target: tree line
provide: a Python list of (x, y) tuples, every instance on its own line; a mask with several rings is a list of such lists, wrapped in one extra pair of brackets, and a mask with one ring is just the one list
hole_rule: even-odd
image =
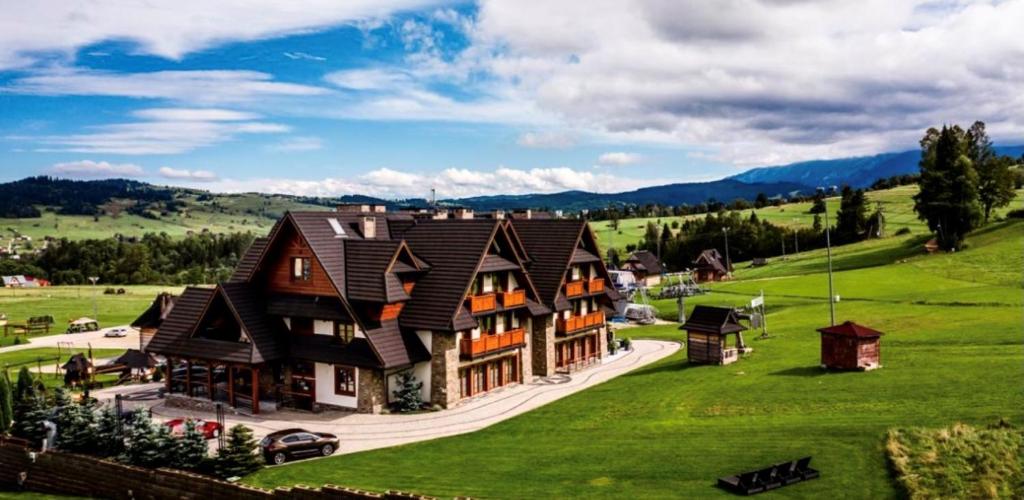
[(116, 284), (186, 284), (209, 283), (227, 280), (241, 257), (253, 241), (252, 233), (217, 234), (202, 232), (177, 240), (164, 233), (148, 233), (140, 238), (117, 237), (106, 239), (93, 239), (74, 241), (63, 238), (54, 242), (33, 257), (18, 261), (0, 259), (0, 275), (23, 274), (44, 277), (56, 285), (88, 284), (90, 275), (99, 277), (101, 283)]
[(978, 121), (965, 130), (958, 125), (944, 125), (941, 129), (929, 128), (920, 142), (922, 153), (920, 164), (920, 190), (914, 197), (914, 207), (919, 219), (925, 221), (943, 249), (956, 250), (962, 247), (965, 236), (974, 229), (988, 223), (994, 209), (1007, 206), (1022, 183), (1022, 172), (1017, 162), (1024, 163), (1024, 155), (1020, 160), (996, 154), (982, 122)]

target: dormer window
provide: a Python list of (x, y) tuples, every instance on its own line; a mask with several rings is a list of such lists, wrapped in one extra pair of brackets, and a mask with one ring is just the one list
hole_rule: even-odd
[(353, 323), (335, 322), (334, 325), (334, 334), (336, 339), (342, 344), (349, 344), (355, 336), (355, 326)]
[(311, 279), (311, 259), (307, 257), (292, 257), (291, 276), (293, 281), (307, 281)]

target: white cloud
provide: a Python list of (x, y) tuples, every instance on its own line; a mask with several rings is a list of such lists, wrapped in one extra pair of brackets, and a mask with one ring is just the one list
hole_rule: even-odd
[(573, 135), (565, 132), (551, 131), (541, 131), (537, 132), (526, 132), (521, 134), (517, 140), (517, 145), (528, 148), (549, 149), (560, 149), (569, 148), (577, 144), (577, 138)]
[(301, 60), (324, 61), (328, 60), (325, 57), (312, 55), (304, 52), (284, 52), (283, 55), (288, 58), (294, 60)]
[(256, 114), (226, 109), (204, 108), (149, 108), (134, 111), (132, 115), (139, 118), (150, 120), (173, 121), (234, 121), (255, 120), (261, 117)]
[(142, 167), (129, 163), (114, 164), (105, 161), (81, 160), (80, 161), (60, 163), (55, 164), (49, 169), (53, 174), (70, 177), (87, 178), (128, 177), (138, 177), (144, 175), (144, 171)]
[(200, 182), (212, 182), (218, 180), (217, 175), (213, 172), (206, 170), (199, 170), (177, 169), (164, 166), (159, 168), (158, 172), (163, 178), (178, 180), (186, 180)]
[(638, 154), (622, 152), (608, 152), (599, 156), (598, 161), (599, 165), (614, 166), (621, 166), (635, 164), (642, 160), (642, 156)]
[(107, 40), (122, 40), (134, 43), (135, 52), (174, 59), (228, 40), (245, 41), (275, 37), (324, 29), (341, 24), (366, 22), (386, 17), (396, 12), (440, 3), (436, 0), (349, 0), (342, 2), (334, 0), (306, 0), (301, 5), (273, 0), (211, 2), (204, 0), (180, 0), (171, 6), (157, 2), (94, 2), (85, 7), (76, 3), (62, 0), (42, 0), (6, 6), (0, 19), (0, 69), (32, 65), (37, 54), (49, 52), (71, 55), (79, 48)]
[(319, 150), (323, 148), (323, 144), (321, 139), (317, 137), (293, 137), (281, 141), (275, 144), (268, 146), (268, 150), (279, 152), (298, 152)]

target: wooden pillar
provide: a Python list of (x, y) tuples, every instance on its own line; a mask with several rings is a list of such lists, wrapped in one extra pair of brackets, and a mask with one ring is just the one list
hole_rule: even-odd
[(227, 365), (228, 386), (228, 390), (229, 406), (235, 407), (234, 382), (235, 377), (234, 374), (234, 369), (233, 365)]
[(192, 397), (191, 382), (191, 377), (192, 367), (191, 360), (186, 360), (186, 393), (188, 397)]
[(259, 414), (259, 368), (255, 367), (251, 367), (251, 372), (252, 384), (251, 382), (252, 390), (252, 411), (253, 415)]

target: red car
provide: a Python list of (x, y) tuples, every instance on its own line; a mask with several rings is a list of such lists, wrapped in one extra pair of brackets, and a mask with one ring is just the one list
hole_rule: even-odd
[[(193, 420), (197, 430), (203, 434), (206, 439), (213, 439), (219, 437), (222, 431), (221, 425), (215, 422), (200, 420)], [(165, 426), (169, 427), (173, 435), (182, 435), (185, 431), (185, 424), (189, 419), (178, 418), (165, 422)]]

